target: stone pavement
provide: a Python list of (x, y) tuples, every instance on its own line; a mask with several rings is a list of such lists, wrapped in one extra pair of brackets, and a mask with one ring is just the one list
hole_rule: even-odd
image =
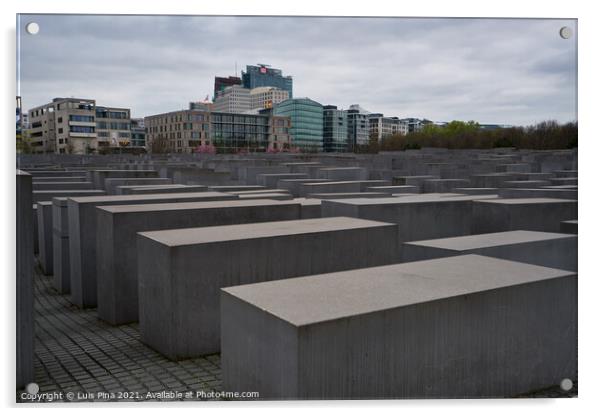
[[(37, 266), (35, 272), (35, 377), (41, 393), (62, 393), (61, 397), (54, 396), (51, 401), (48, 396), (39, 401), (79, 402), (106, 401), (133, 401), (214, 400), (221, 391), (220, 358), (219, 354), (176, 362), (170, 361), (141, 342), (137, 324), (110, 326), (97, 318), (96, 309), (81, 309), (68, 302), (68, 295), (59, 295), (52, 286), (52, 276), (45, 277)], [(577, 381), (570, 392), (564, 392), (558, 387), (524, 394), (518, 397), (552, 398), (577, 396)], [(22, 398), (22, 390), (17, 392), (17, 402), (32, 402)], [(169, 397), (171, 392), (180, 392), (182, 397)]]
[[(177, 362), (170, 361), (140, 342), (137, 324), (124, 325), (116, 327), (110, 326), (97, 318), (96, 309), (80, 309), (69, 303), (67, 295), (59, 295), (52, 286), (52, 276), (44, 276), (36, 267), (35, 278), (35, 379), (40, 388), (39, 393), (64, 392), (64, 398), (57, 401), (99, 401), (97, 392), (116, 393), (112, 399), (106, 395), (100, 401), (114, 401), (155, 400), (147, 397), (147, 393), (179, 392), (183, 394), (191, 391), (194, 401), (198, 392), (208, 393), (205, 397), (221, 390), (221, 375), (219, 354)], [(21, 399), (21, 390), (17, 394), (17, 402), (29, 401)], [(67, 399), (67, 393), (73, 393), (73, 400)], [(94, 393), (94, 399), (87, 397), (85, 393)]]

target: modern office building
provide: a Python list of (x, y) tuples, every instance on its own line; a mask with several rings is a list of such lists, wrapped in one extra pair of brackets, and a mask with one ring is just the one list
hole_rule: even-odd
[(361, 108), (358, 104), (353, 104), (346, 112), (347, 116), (348, 134), (348, 147), (350, 151), (354, 151), (358, 147), (368, 145), (370, 136), (369, 117), (370, 112)]
[(424, 126), (429, 124), (433, 124), (433, 122), (429, 120), (425, 119), (411, 118), (405, 118), (401, 120), (407, 125), (407, 132), (409, 133), (421, 131)]
[(250, 104), (251, 110), (260, 110), (272, 108), (278, 104), (290, 98), (288, 91), (284, 90), (274, 87), (258, 87), (250, 90), (250, 96), (251, 100)]
[(97, 144), (98, 150), (109, 147), (126, 147), (130, 145), (131, 131), (130, 110), (126, 108), (122, 108), (104, 107), (96, 106), (95, 112), (96, 120), (96, 126)]
[(347, 115), (345, 111), (337, 109), (337, 106), (331, 105), (323, 106), (323, 150), (326, 152), (344, 152), (348, 151)]
[(250, 90), (239, 85), (233, 85), (224, 88), (222, 91), (218, 92), (216, 99), (214, 101), (212, 111), (232, 113), (243, 113), (248, 112), (251, 108), (251, 99)]
[(182, 110), (173, 112), (145, 117), (147, 148), (151, 148), (154, 140), (167, 140), (169, 151), (177, 153), (191, 153), (202, 144), (215, 146), (219, 153), (233, 153), (243, 150), (251, 152), (264, 152), (270, 149), (289, 149), (291, 141), (289, 134), (291, 123), (289, 118), (255, 114), (244, 114), (213, 111), (191, 110)]
[(291, 123), (291, 128), (290, 133), (293, 147), (298, 147), (304, 151), (309, 152), (318, 152), (323, 150), (323, 106), (319, 103), (308, 98), (292, 98), (279, 103), (274, 109), (273, 114), (276, 116), (283, 116), (290, 117)]
[(145, 148), (146, 146), (146, 133), (145, 126), (143, 118), (132, 118), (130, 122), (131, 126), (131, 135), (130, 144), (132, 147)]
[(407, 124), (397, 117), (386, 117), (379, 113), (369, 114), (370, 139), (375, 138), (380, 144), (386, 138), (396, 134), (400, 134), (404, 135), (407, 134)]
[(226, 77), (215, 77), (214, 86), (214, 94), (213, 99), (217, 98), (219, 92), (223, 91), (227, 87), (235, 85), (241, 85), (242, 83), (241, 78), (234, 76), (230, 76)]
[(242, 84), (245, 88), (252, 89), (259, 87), (267, 87), (272, 86), (288, 92), (290, 97), (293, 98), (293, 80), (291, 76), (283, 76), (280, 69), (271, 68), (270, 65), (262, 64), (257, 64), (256, 66), (250, 65), (246, 65), (246, 72), (242, 70)]

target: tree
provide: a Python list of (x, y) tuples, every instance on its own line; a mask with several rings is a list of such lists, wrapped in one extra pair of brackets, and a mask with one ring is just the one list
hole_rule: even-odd
[(164, 154), (169, 153), (170, 149), (170, 144), (168, 139), (164, 137), (160, 137), (152, 140), (150, 144), (150, 152), (156, 154)]

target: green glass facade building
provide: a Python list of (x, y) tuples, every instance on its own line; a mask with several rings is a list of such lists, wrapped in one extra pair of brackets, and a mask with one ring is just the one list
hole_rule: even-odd
[(291, 98), (280, 103), (275, 107), (273, 115), (278, 116), (286, 116), (291, 118), (291, 126), (290, 133), (293, 147), (298, 147), (307, 152), (317, 152), (323, 150), (323, 105), (308, 98)]
[(344, 152), (348, 151), (348, 124), (346, 111), (337, 109), (337, 107), (333, 105), (328, 105), (323, 107), (323, 150), (326, 152)]

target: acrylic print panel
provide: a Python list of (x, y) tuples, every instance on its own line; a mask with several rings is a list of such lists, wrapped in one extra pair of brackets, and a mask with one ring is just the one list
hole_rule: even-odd
[(577, 103), (576, 99), (577, 21), (573, 19), (517, 19), (69, 15), (17, 15), (18, 89), (16, 116), (17, 206), (17, 401), (251, 400), (572, 397), (577, 396)]

